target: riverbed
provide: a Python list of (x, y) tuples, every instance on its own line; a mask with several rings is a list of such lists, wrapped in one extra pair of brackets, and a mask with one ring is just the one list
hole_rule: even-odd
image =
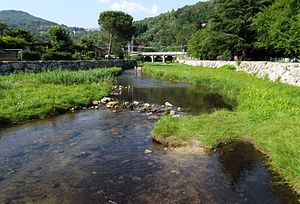
[[(156, 120), (152, 119), (148, 113), (142, 113), (137, 110), (118, 110), (114, 112), (103, 107), (98, 110), (83, 110), (73, 113), (69, 113), (48, 119), (30, 122), (0, 130), (0, 203), (156, 203), (284, 203), (297, 203), (297, 196), (285, 186), (273, 183), (274, 179), (264, 164), (264, 156), (254, 150), (252, 145), (245, 143), (238, 143), (227, 145), (219, 149), (215, 153), (195, 155), (185, 155), (175, 154), (155, 144), (151, 137), (151, 130)], [(180, 83), (167, 82), (153, 79), (127, 70), (119, 78), (117, 84), (128, 87), (123, 93), (115, 98), (122, 101), (136, 101), (153, 104), (160, 106), (167, 102), (171, 103), (174, 107), (182, 108), (181, 116), (188, 114), (199, 114), (212, 111), (219, 108), (235, 109), (230, 104), (226, 104), (223, 97), (202, 88)]]

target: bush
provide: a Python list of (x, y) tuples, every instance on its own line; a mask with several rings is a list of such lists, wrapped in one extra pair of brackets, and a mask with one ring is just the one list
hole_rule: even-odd
[(22, 54), (22, 59), (25, 61), (32, 61), (41, 60), (41, 56), (42, 56), (40, 52), (32, 51), (23, 51)]
[(20, 49), (24, 47), (26, 43), (26, 41), (24, 39), (11, 37), (9, 36), (0, 36), (0, 48), (9, 49)]
[(141, 62), (142, 60), (142, 55), (140, 54), (132, 54), (134, 55), (130, 55), (126, 58), (134, 60), (137, 62)]
[(41, 58), (43, 61), (52, 60), (72, 60), (73, 58), (72, 59), (72, 55), (71, 53), (63, 52), (52, 51), (48, 50), (47, 52), (43, 54)]

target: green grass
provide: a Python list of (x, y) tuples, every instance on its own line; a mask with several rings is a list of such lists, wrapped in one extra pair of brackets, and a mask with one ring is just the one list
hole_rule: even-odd
[(121, 68), (109, 68), (107, 69), (99, 69), (80, 71), (52, 71), (37, 73), (18, 73), (5, 76), (0, 76), (0, 125), (2, 124), (45, 117), (49, 115), (55, 115), (63, 112), (74, 106), (84, 106), (90, 104), (92, 101), (108, 95), (115, 75), (120, 74), (121, 72)]
[[(227, 99), (236, 105), (235, 110), (231, 112), (226, 110), (218, 110), (210, 114), (204, 114), (197, 116), (191, 116), (176, 118), (165, 116), (156, 124), (152, 132), (153, 136), (163, 141), (168, 141), (170, 145), (181, 145), (191, 139), (197, 139), (203, 143), (209, 148), (213, 147), (222, 142), (226, 142), (238, 140), (245, 140), (253, 143), (258, 150), (266, 153), (269, 162), (272, 169), (281, 174), (288, 184), (292, 186), (300, 194), (300, 88), (278, 83), (271, 82), (242, 72), (237, 72), (228, 68), (215, 69), (200, 67), (194, 67), (178, 64), (165, 65), (145, 64), (145, 70), (147, 74), (153, 77), (168, 80), (184, 81), (211, 88), (217, 92), (227, 97)], [(168, 138), (172, 138), (171, 142)]]

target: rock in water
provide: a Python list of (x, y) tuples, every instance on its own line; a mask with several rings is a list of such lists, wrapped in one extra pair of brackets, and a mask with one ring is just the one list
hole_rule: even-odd
[(137, 101), (133, 101), (133, 103), (132, 103), (134, 106), (138, 106), (139, 104), (139, 102)]
[(117, 104), (118, 106), (118, 102), (110, 101), (112, 102), (107, 103), (106, 106), (108, 108), (114, 108)]
[(173, 110), (170, 111), (170, 116), (173, 116), (177, 113)]
[(108, 97), (103, 97), (105, 98), (102, 98), (100, 102), (103, 104), (105, 104), (112, 101), (112, 99)]
[(171, 103), (167, 102), (165, 102), (165, 106), (169, 107), (173, 107), (173, 105)]
[(150, 154), (154, 151), (146, 149), (144, 152), (146, 154)]
[(145, 108), (149, 108), (150, 106), (150, 104), (149, 103), (145, 103), (144, 106)]

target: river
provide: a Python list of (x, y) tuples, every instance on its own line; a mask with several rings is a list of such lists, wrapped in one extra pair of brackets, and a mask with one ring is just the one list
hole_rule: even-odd
[[(253, 145), (242, 143), (237, 143), (226, 146), (211, 154), (191, 155), (180, 155), (165, 151), (161, 147), (154, 144), (151, 138), (151, 130), (156, 120), (149, 118), (149, 114), (137, 111), (121, 110), (114, 112), (102, 107), (98, 110), (84, 110), (43, 120), (33, 121), (0, 130), (0, 203), (141, 203), (269, 203), (297, 203), (297, 197), (286, 186), (274, 185), (273, 180), (263, 161), (263, 156), (254, 150)], [(136, 75), (131, 71), (126, 71), (118, 78), (118, 83), (128, 87), (121, 96), (116, 96), (119, 100), (128, 101), (134, 100), (162, 105), (167, 101), (178, 107), (182, 108), (185, 114), (199, 114), (205, 112), (210, 112), (218, 108), (234, 108), (224, 102), (222, 97), (203, 89), (186, 84), (167, 82)]]

